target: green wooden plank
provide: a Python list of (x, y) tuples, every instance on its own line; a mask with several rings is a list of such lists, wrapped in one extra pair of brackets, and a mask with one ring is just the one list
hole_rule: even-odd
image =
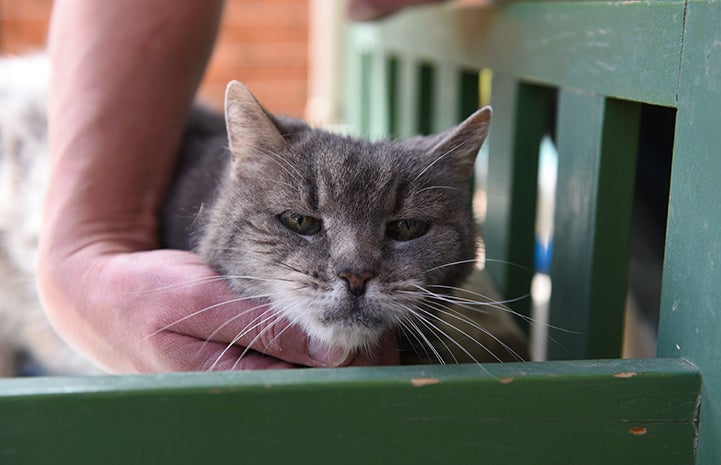
[(660, 355), (687, 358), (703, 371), (703, 390), (698, 457), (698, 465), (721, 464), (721, 326), (721, 204), (719, 195), (721, 182), (721, 140), (719, 104), (721, 97), (721, 3), (690, 0), (688, 4), (687, 20), (680, 79), (674, 153), (672, 165), (670, 201), (662, 297), (662, 308), (658, 350)]
[(655, 360), (568, 362), (563, 363), (330, 369), (236, 373), (152, 375), (142, 376), (0, 381), (0, 461), (5, 464), (48, 463), (72, 464), (217, 463), (333, 463), (354, 464), (383, 463), (573, 463), (596, 464), (623, 463), (646, 464), (692, 464), (699, 376), (693, 368), (679, 360)]
[(363, 89), (362, 58), (363, 54), (361, 50), (353, 47), (350, 42), (346, 48), (346, 69), (345, 90), (344, 94), (347, 103), (344, 109), (345, 121), (348, 125), (349, 129), (355, 133), (360, 134), (360, 130), (363, 124), (363, 118), (362, 114), (363, 108)]
[(351, 29), (351, 39), (362, 47), (382, 44), (395, 52), (430, 59), (441, 58), (464, 67), (478, 68), (487, 67), (541, 83), (575, 88), (621, 98), (671, 106), (675, 105), (684, 13), (684, 0), (659, 0), (650, 2), (609, 1), (503, 2), (487, 7), (446, 5), (416, 8), (379, 23), (355, 25)]
[(417, 69), (418, 65), (414, 59), (406, 56), (400, 57), (400, 80), (398, 94), (400, 100), (398, 114), (398, 120), (397, 125), (400, 137), (409, 137), (419, 133), (416, 124), (419, 110), (418, 91), (419, 82)]
[(371, 55), (367, 53), (362, 53), (359, 60), (360, 67), (359, 71), (361, 78), (359, 88), (360, 99), (359, 104), (359, 112), (358, 129), (360, 134), (368, 136), (371, 130), (371, 124), (372, 102), (371, 98), (372, 86), (372, 63)]
[[(488, 183), (488, 202), (487, 215), (484, 227), (484, 239), (486, 244), (487, 268), (505, 298), (512, 299), (528, 296), (534, 267), (534, 245), (539, 147), (541, 139), (547, 127), (546, 120), (548, 100), (548, 89), (521, 83), (515, 78), (499, 73), (494, 73), (492, 101), (494, 116), (489, 144)], [(526, 298), (510, 305), (514, 311), (526, 315), (530, 315), (530, 298)]]
[(458, 107), (460, 90), (460, 72), (455, 66), (444, 63), (440, 63), (435, 66), (435, 74), (433, 82), (434, 88), (433, 93), (434, 101), (433, 106), (434, 110), (432, 124), (432, 129), (434, 133), (439, 133), (459, 123), (458, 115), (460, 111)]
[(399, 105), (400, 101), (399, 92), (399, 73), (400, 63), (397, 57), (389, 56), (386, 60), (387, 75), (386, 82), (387, 87), (388, 131), (388, 135), (395, 138), (399, 138)]
[(554, 224), (554, 250), (551, 277), (555, 285), (551, 297), (550, 324), (568, 331), (551, 332), (556, 342), (549, 345), (549, 358), (595, 358), (620, 356), (627, 282), (628, 254), (640, 111), (640, 104), (607, 99), (602, 96), (571, 91), (561, 91), (559, 95), (558, 127), (557, 134), (559, 161)]
[(367, 102), (369, 106), (369, 123), (367, 135), (373, 139), (387, 138), (390, 134), (390, 129), (391, 125), (389, 115), (389, 96), (390, 90), (388, 84), (389, 71), (387, 67), (387, 57), (384, 50), (378, 50), (372, 54), (370, 68), (370, 90)]

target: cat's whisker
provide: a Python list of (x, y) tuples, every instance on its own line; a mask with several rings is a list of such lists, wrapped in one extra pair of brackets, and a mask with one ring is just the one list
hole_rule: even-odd
[(273, 278), (264, 278), (252, 276), (242, 275), (227, 275), (227, 278), (232, 279), (246, 280), (250, 281), (267, 282), (292, 282), (293, 280), (275, 277)]
[[(495, 378), (478, 360), (475, 356), (459, 342), (457, 341), (431, 321), (429, 317), (449, 326), (462, 334), (472, 341), (491, 356), (495, 358), (499, 362), (503, 361), (498, 357), (483, 344), (464, 332), (446, 322), (433, 313), (416, 306), (415, 308), (419, 312), (413, 312), (420, 321), (424, 321), (435, 329), (439, 333), (450, 341), (454, 345), (460, 349), (464, 353), (478, 366), (487, 374), (492, 377)], [(443, 340), (439, 338), (443, 344), (447, 347), (450, 353), (452, 353)]]
[(298, 190), (298, 186), (293, 185), (289, 183), (285, 182), (275, 179), (265, 177), (257, 176), (256, 175), (256, 179), (260, 180), (267, 181), (272, 184), (281, 185), (288, 187), (293, 190)]
[(471, 263), (476, 263), (479, 261), (475, 258), (471, 259), (461, 260), (457, 261), (448, 263), (441, 265), (428, 269), (423, 272), (424, 274), (427, 273), (448, 267), (456, 266)]
[[(205, 342), (206, 344), (212, 341), (215, 336), (224, 328), (236, 320), (246, 315), (251, 312), (268, 305), (266, 302), (261, 305), (255, 306), (238, 313), (227, 320), (215, 329), (211, 334), (207, 336)], [(254, 324), (254, 322), (261, 316), (259, 316), (245, 326), (247, 327)], [(261, 315), (265, 314), (269, 310), (265, 310)]]
[(481, 301), (473, 299), (469, 299), (455, 295), (443, 294), (436, 293), (424, 288), (416, 286), (428, 295), (461, 306), (470, 310), (479, 311), (483, 311), (475, 307), (483, 306), (493, 308), (505, 312), (523, 319), (530, 323), (532, 322), (532, 318), (514, 311), (505, 305), (507, 304), (517, 302), (528, 298), (531, 295), (527, 294), (518, 297), (504, 300), (494, 300), (486, 295), (458, 287), (442, 285), (430, 285), (427, 287), (438, 287), (444, 289), (470, 294), (485, 300)]
[(430, 169), (444, 158), (452, 153), (459, 148), (463, 147), (470, 140), (464, 140), (458, 144), (448, 150), (439, 156), (432, 162), (421, 171), (412, 181), (413, 184), (424, 175)]
[(248, 144), (248, 147), (253, 149), (258, 153), (263, 155), (267, 157), (271, 160), (288, 174), (292, 178), (298, 178), (302, 179), (303, 176), (299, 169), (294, 166), (287, 160), (281, 156), (277, 154), (272, 151), (268, 150), (264, 147), (259, 146), (255, 144)]
[[(260, 314), (228, 343), (223, 351), (218, 356), (213, 364), (209, 367), (208, 371), (213, 371), (218, 364), (229, 350), (233, 347), (245, 336), (255, 329), (267, 323), (273, 317), (279, 318), (275, 311), (271, 306), (268, 309)], [(246, 354), (248, 350), (250, 350), (252, 343), (256, 341), (260, 334), (268, 330), (271, 325), (267, 325), (264, 329), (262, 329), (244, 349), (239, 358)], [(235, 369), (237, 362), (233, 366)]]
[[(197, 316), (205, 312), (224, 306), (249, 300), (255, 300), (265, 298), (269, 296), (256, 295), (258, 296), (250, 296), (240, 297), (220, 302), (203, 308), (187, 315), (175, 321), (152, 332), (145, 337), (146, 339), (165, 331), (189, 319)], [(246, 311), (252, 311), (267, 305), (267, 303), (263, 303), (248, 310)]]
[[(282, 307), (285, 302), (293, 303), (295, 299), (290, 298), (282, 300), (275, 300), (270, 309), (272, 312), (270, 316), (258, 324), (263, 324), (268, 321), (271, 317), (276, 316), (276, 320), (270, 324), (267, 325), (265, 329), (259, 332), (254, 338), (245, 348), (231, 368), (231, 369), (235, 369), (242, 359), (250, 350), (254, 350), (252, 347), (257, 340), (266, 332), (270, 330), (280, 319), (285, 317), (287, 319), (287, 312), (284, 312)], [(271, 344), (290, 328), (298, 323), (297, 318), (298, 317), (289, 319), (289, 324), (277, 334), (273, 338), (269, 343)], [(236, 344), (237, 339), (230, 344)], [(259, 325), (255, 325), (256, 328)]]
[[(445, 352), (449, 354), (455, 364), (459, 363), (458, 359), (445, 341), (444, 336), (450, 339), (449, 335), (444, 332), (427, 318), (420, 313), (421, 308), (417, 305), (413, 307), (417, 310), (408, 309), (413, 312), (413, 316), (424, 325), (437, 340), (443, 345)], [(469, 356), (474, 362), (478, 363), (474, 357), (469, 354)]]
[(207, 277), (199, 278), (182, 282), (159, 287), (155, 288), (139, 290), (131, 291), (131, 293), (135, 294), (139, 294), (156, 292), (165, 290), (169, 290), (182, 287), (199, 284), (210, 283), (218, 281), (227, 280), (227, 276), (209, 276)]
[[(478, 330), (496, 342), (508, 353), (515, 359), (520, 362), (525, 361), (520, 355), (509, 346), (481, 325), (462, 313), (450, 307), (432, 302), (428, 302), (427, 304), (440, 313), (441, 313), (468, 325)], [(477, 342), (463, 331), (446, 320), (441, 320), (455, 330)]]
[(431, 190), (434, 189), (442, 189), (453, 190), (461, 192), (465, 192), (467, 190), (459, 188), (450, 186), (444, 186), (440, 185), (438, 186), (431, 186), (421, 189), (416, 192), (416, 194), (419, 194), (425, 191)]
[(536, 272), (535, 270), (526, 266), (506, 260), (489, 258), (485, 258), (484, 261), (486, 263), (497, 263), (514, 267), (521, 270), (526, 271), (534, 275)]
[(489, 313), (488, 310), (478, 307), (484, 307), (498, 310), (520, 317), (524, 315), (514, 313), (506, 304), (512, 303), (526, 299), (529, 296), (522, 296), (510, 299), (502, 300), (494, 300), (489, 297), (479, 293), (479, 297), (486, 300), (481, 301), (454, 295), (433, 293), (429, 293), (436, 298), (455, 304), (476, 312), (485, 313)]
[[(283, 317), (284, 312), (278, 309), (286, 302), (291, 303), (295, 300), (287, 297), (287, 299), (273, 299), (272, 303), (268, 305), (268, 309), (257, 316), (254, 320), (247, 324), (245, 328), (238, 334), (233, 339), (227, 346), (225, 350), (220, 354), (209, 370), (212, 371), (220, 360), (227, 352), (233, 346), (243, 337), (251, 331), (259, 326), (264, 324), (275, 315), (279, 318)], [(206, 341), (207, 342), (225, 326), (234, 320), (242, 316), (240, 313), (227, 321), (213, 332)], [(239, 359), (244, 356), (252, 345), (263, 332), (268, 330), (275, 322), (266, 327), (263, 331), (253, 339), (240, 355)], [(237, 365), (237, 361), (233, 366), (234, 369)], [(282, 334), (290, 325), (280, 333)], [(257, 308), (247, 310), (249, 311), (257, 309)], [(291, 325), (295, 323), (291, 321)]]
[[(417, 315), (410, 308), (406, 308), (410, 316), (406, 319), (406, 323), (410, 326), (411, 334), (417, 335), (416, 339), (420, 345), (428, 348), (438, 361), (439, 364), (446, 364), (445, 360), (425, 334), (416, 322), (417, 321), (422, 323), (435, 335), (433, 331), (424, 320)], [(415, 321), (411, 317), (411, 316), (415, 317)]]
[[(466, 299), (467, 303), (462, 300), (455, 301), (454, 303), (470, 310), (481, 311), (478, 309), (474, 309), (469, 306), (488, 306), (503, 311), (521, 319), (532, 325), (538, 325), (539, 323), (531, 317), (514, 311), (505, 305), (529, 298), (531, 294), (525, 294), (515, 298), (497, 301), (494, 301), (485, 295), (465, 289), (451, 286), (437, 285), (431, 285), (428, 287), (438, 287), (463, 292), (489, 300), (489, 302), (481, 302), (470, 299)], [(556, 326), (546, 323), (543, 327), (570, 334), (579, 335), (583, 335), (584, 333)], [(425, 289), (428, 294), (438, 298), (463, 299), (457, 296), (450, 296), (434, 293)]]
[[(499, 356), (489, 349), (485, 345), (468, 334), (464, 331), (444, 320), (434, 313), (416, 305), (416, 310), (424, 315), (424, 319), (430, 323), (429, 317), (435, 320), (439, 323), (444, 324), (463, 335), (481, 348), (498, 362), (502, 362)], [(480, 364), (474, 356), (463, 346), (446, 332), (440, 329), (436, 323), (432, 323), (435, 328), (444, 336), (448, 338), (454, 344), (458, 347), (476, 363)], [(417, 314), (420, 318), (421, 314), (417, 313)]]
[[(405, 335), (409, 339), (412, 337), (416, 342), (419, 347), (424, 347), (426, 346), (417, 335), (415, 330), (408, 325), (402, 318), (394, 318), (395, 326), (401, 335)], [(416, 346), (411, 343), (411, 347), (416, 355), (416, 356), (421, 357), (421, 354)], [(410, 319), (412, 315), (406, 315), (406, 319)], [(423, 354), (427, 356), (427, 353)]]

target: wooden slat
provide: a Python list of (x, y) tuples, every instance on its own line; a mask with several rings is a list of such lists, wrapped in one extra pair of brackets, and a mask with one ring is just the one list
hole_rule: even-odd
[(10, 464), (56, 463), (60, 464), (257, 463), (278, 464), (299, 463), (367, 464), (372, 463), (482, 463), (486, 464), (561, 463), (607, 464), (621, 463), (674, 465), (692, 463), (699, 376), (693, 368), (679, 360), (565, 362), (529, 364), (365, 368), (85, 378), (0, 381), (0, 462)]
[(661, 0), (652, 2), (596, 1), (538, 2), (500, 2), (497, 6), (483, 8), (446, 6), (418, 8), (380, 23), (353, 26), (350, 37), (360, 48), (381, 44), (396, 52), (423, 58), (441, 57), (462, 67), (486, 67), (505, 72), (530, 81), (584, 90), (615, 97), (670, 106), (675, 106), (684, 16), (684, 0)]
[(693, 0), (688, 3), (687, 21), (680, 78), (674, 153), (672, 165), (670, 199), (659, 340), (659, 355), (686, 358), (703, 370), (703, 402), (697, 464), (712, 465), (721, 463), (721, 338), (721, 111), (721, 3)]
[(377, 50), (371, 55), (370, 70), (370, 91), (368, 95), (369, 115), (368, 128), (366, 134), (373, 139), (378, 139), (386, 137), (390, 134), (389, 94), (388, 81), (389, 71), (387, 67), (387, 59), (384, 50)]
[(434, 109), (432, 125), (432, 132), (437, 133), (441, 132), (459, 123), (458, 117), (460, 112), (458, 105), (460, 100), (459, 96), (460, 92), (460, 71), (455, 66), (445, 63), (440, 63), (435, 66), (435, 74), (433, 95), (434, 101), (433, 107)]
[(400, 58), (400, 77), (398, 94), (400, 101), (398, 116), (399, 120), (397, 124), (399, 137), (408, 137), (418, 133), (418, 129), (416, 125), (419, 103), (417, 98), (418, 92), (418, 63), (411, 57), (404, 56)]
[(499, 73), (494, 73), (492, 103), (495, 110), (489, 142), (490, 148), (488, 170), (488, 209), (483, 233), (487, 248), (487, 269), (505, 297), (511, 299), (527, 297), (511, 305), (512, 309), (525, 315), (530, 314), (530, 283), (533, 276), (534, 260), (534, 238), (536, 210), (538, 159), (540, 141), (547, 127), (546, 119), (548, 100), (547, 89), (520, 83), (516, 78)]
[(574, 91), (561, 91), (559, 95), (558, 125), (557, 134), (559, 158), (554, 225), (554, 251), (551, 276), (555, 285), (551, 298), (550, 324), (566, 331), (551, 333), (556, 342), (549, 345), (549, 358), (595, 358), (620, 356), (627, 280), (629, 236), (635, 174), (640, 108), (638, 104), (606, 99), (602, 96)]

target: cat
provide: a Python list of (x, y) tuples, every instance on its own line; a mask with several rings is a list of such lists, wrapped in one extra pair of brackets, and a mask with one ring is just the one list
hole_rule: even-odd
[[(479, 241), (471, 207), (469, 184), (477, 154), (488, 132), (491, 108), (480, 109), (457, 126), (439, 135), (373, 142), (313, 128), (301, 121), (268, 113), (245, 86), (233, 80), (226, 89), (225, 116), (197, 105), (188, 118), (174, 177), (161, 217), (160, 241), (163, 247), (195, 251), (212, 267), (224, 276), (237, 293), (266, 301), (274, 314), (302, 327), (314, 339), (349, 351), (370, 350), (389, 329), (399, 332), (403, 363), (521, 360), (526, 356), (524, 338), (497, 303), (460, 287), (474, 271)], [(32, 352), (49, 373), (91, 373), (95, 369), (85, 365), (53, 334), (44, 319), (33, 285), (33, 260), (41, 216), (41, 191), (47, 175), (47, 144), (44, 104), (47, 69), (37, 70), (36, 88), (15, 93), (13, 110), (3, 102), (0, 130), (2, 145), (0, 178), (2, 183), (0, 271), (2, 277), (0, 323), (11, 331), (1, 336), (10, 350), (22, 347)], [(38, 343), (23, 332), (30, 314), (46, 330), (54, 348), (50, 355), (38, 350)], [(12, 302), (3, 297), (21, 289), (22, 301)], [(47, 66), (41, 57), (31, 66)]]

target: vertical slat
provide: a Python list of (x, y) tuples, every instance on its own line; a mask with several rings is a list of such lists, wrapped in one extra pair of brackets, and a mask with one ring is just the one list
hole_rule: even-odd
[(418, 95), (418, 63), (412, 56), (403, 56), (400, 58), (399, 77), (399, 86), (398, 97), (399, 99), (397, 117), (398, 119), (395, 125), (398, 129), (398, 137), (408, 137), (417, 133), (417, 127), (416, 125), (419, 106)]
[(446, 63), (440, 63), (435, 66), (435, 79), (433, 82), (434, 88), (433, 93), (434, 103), (433, 107), (432, 132), (436, 133), (441, 132), (453, 126), (459, 122), (458, 117), (459, 112), (458, 108), (460, 88), (459, 70), (453, 65)]
[(528, 295), (533, 274), (533, 252), (536, 206), (539, 144), (546, 127), (546, 110), (548, 102), (546, 89), (523, 84), (513, 77), (497, 73), (494, 77), (492, 103), (495, 109), (491, 132), (488, 174), (488, 207), (484, 233), (487, 249), (487, 268), (504, 296), (509, 299), (527, 297), (511, 305), (513, 310), (525, 315), (530, 314), (530, 299)]
[(368, 129), (367, 133), (371, 138), (376, 139), (386, 137), (390, 132), (390, 128), (388, 106), (389, 99), (388, 86), (388, 76), (387, 61), (385, 52), (381, 47), (372, 53), (368, 79), (370, 80), (370, 90), (369, 95), (364, 96), (367, 102), (370, 106), (369, 113)]
[(684, 358), (700, 368), (703, 374), (702, 399), (697, 461), (699, 465), (721, 464), (721, 341), (721, 115), (719, 108), (721, 97), (721, 2), (688, 1), (679, 83), (675, 143), (672, 165), (671, 186), (658, 349), (659, 356)]
[(357, 127), (362, 135), (367, 136), (370, 132), (370, 123), (371, 105), (370, 96), (372, 89), (371, 75), (372, 73), (371, 69), (372, 63), (371, 56), (367, 53), (363, 53), (360, 57), (359, 61), (360, 69), (359, 67), (360, 84), (358, 88), (360, 97), (358, 104), (359, 110)]
[(398, 115), (400, 99), (399, 94), (399, 59), (395, 56), (390, 56), (386, 58), (386, 67), (387, 71), (386, 80), (387, 93), (388, 125), (388, 136), (398, 138)]
[[(363, 92), (362, 89), (362, 55), (360, 45), (349, 39), (349, 45), (346, 52), (347, 56), (347, 73), (345, 96), (347, 103), (345, 110), (346, 119), (349, 126), (355, 133), (359, 133), (362, 126), (362, 114), (363, 110), (362, 97)], [(351, 34), (350, 39), (355, 37)]]
[(554, 224), (554, 252), (551, 275), (554, 286), (551, 299), (550, 324), (567, 331), (552, 333), (556, 342), (549, 345), (549, 358), (612, 358), (620, 356), (624, 304), (627, 285), (628, 246), (640, 109), (638, 104), (606, 99), (599, 95), (564, 90), (559, 93), (558, 125), (557, 134), (559, 161)]

